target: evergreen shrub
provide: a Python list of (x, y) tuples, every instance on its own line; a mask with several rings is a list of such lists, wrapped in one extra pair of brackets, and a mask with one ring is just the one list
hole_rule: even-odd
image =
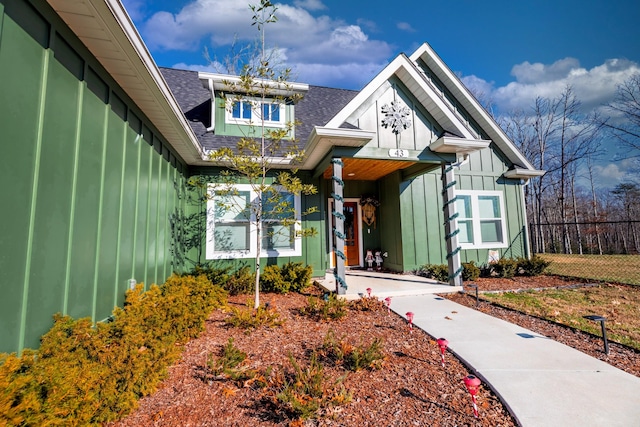
[(114, 309), (112, 321), (95, 324), (88, 318), (74, 319), (68, 316), (54, 315), (54, 326), (41, 338), (41, 347), (36, 351), (26, 349), (20, 357), (15, 354), (0, 354), (0, 420), (0, 425), (98, 425), (121, 418), (136, 407), (138, 399), (155, 391), (158, 384), (166, 375), (168, 366), (176, 360), (180, 352), (180, 344), (197, 335), (203, 329), (205, 320), (213, 309), (226, 305), (226, 291), (214, 285), (203, 275), (198, 277), (188, 276), (180, 277), (173, 275), (163, 286), (153, 286), (145, 293), (141, 284), (127, 292), (124, 307)]
[(473, 281), (477, 280), (480, 275), (480, 267), (476, 266), (474, 260), (466, 263), (462, 263), (463, 270), (462, 273), (462, 281)]
[(537, 276), (543, 274), (546, 269), (552, 262), (546, 261), (539, 256), (535, 255), (528, 259), (521, 257), (517, 259), (518, 269), (518, 274), (526, 276)]

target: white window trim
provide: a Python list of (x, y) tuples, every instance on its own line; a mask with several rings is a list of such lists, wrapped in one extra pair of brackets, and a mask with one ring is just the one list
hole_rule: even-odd
[[(210, 184), (208, 188), (209, 198), (207, 205), (206, 250), (206, 259), (216, 260), (229, 259), (238, 259), (255, 258), (257, 250), (256, 235), (257, 237), (257, 226), (255, 222), (255, 216), (253, 213), (249, 219), (249, 250), (223, 251), (215, 251), (214, 241), (215, 231), (215, 220), (214, 216), (215, 208), (215, 201), (213, 196), (215, 192), (216, 184)], [(302, 255), (302, 246), (300, 237), (295, 237), (293, 249), (261, 249), (261, 256), (271, 258), (284, 256), (289, 257)], [(298, 236), (301, 229), (301, 195), (294, 195), (294, 202), (295, 216), (294, 233)], [(233, 186), (240, 192), (249, 192), (251, 202), (255, 201), (258, 195), (249, 184), (237, 184)], [(265, 223), (272, 221), (271, 219), (263, 219), (263, 232)]]
[[(235, 98), (227, 99), (225, 107), (225, 122), (231, 124), (256, 126), (261, 124), (262, 112), (262, 104), (277, 104), (279, 107), (279, 114), (280, 120), (278, 121), (265, 120), (265, 126), (283, 128), (286, 124), (286, 119), (285, 115), (286, 111), (284, 102), (277, 101), (273, 99), (267, 98), (263, 100), (259, 98), (248, 97), (236, 99)], [(249, 102), (252, 106), (252, 115), (251, 119), (246, 119), (233, 117), (233, 104), (237, 102)]]
[[(455, 190), (456, 196), (470, 196), (472, 216), (472, 226), (474, 242), (470, 243), (465, 243), (459, 242), (461, 249), (483, 249), (504, 248), (508, 247), (508, 240), (506, 224), (506, 212), (504, 206), (504, 193), (499, 191), (465, 190)], [(502, 242), (475, 243), (481, 238), (481, 230), (480, 226), (481, 220), (479, 216), (478, 196), (497, 196), (501, 214), (500, 218), (501, 222)]]

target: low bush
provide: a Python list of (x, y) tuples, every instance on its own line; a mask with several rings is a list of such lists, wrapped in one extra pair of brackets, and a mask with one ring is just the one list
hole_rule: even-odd
[[(207, 365), (215, 380), (231, 380), (243, 386), (249, 382), (254, 382), (255, 378), (262, 377), (256, 370), (250, 369), (245, 365), (247, 354), (235, 347), (233, 338), (229, 338), (228, 342), (222, 349), (221, 355), (217, 358), (210, 354), (207, 361)], [(266, 385), (262, 380), (260, 386)]]
[(474, 261), (469, 261), (471, 262), (462, 263), (463, 270), (462, 273), (462, 281), (474, 281), (478, 279), (480, 275), (480, 267), (476, 266)]
[(223, 284), (224, 289), (228, 291), (230, 295), (240, 295), (249, 294), (255, 292), (255, 274), (250, 270), (248, 266), (243, 266), (230, 275), (224, 285)]
[(302, 262), (295, 263), (289, 262), (280, 267), (276, 265), (270, 265), (266, 267), (260, 276), (260, 282), (262, 291), (267, 292), (281, 293), (298, 292), (309, 286), (313, 270), (311, 266), (304, 266)]
[(449, 281), (449, 276), (448, 265), (444, 264), (428, 264), (421, 267), (418, 271), (418, 275), (430, 278), (445, 283)]
[(518, 268), (518, 264), (516, 260), (509, 258), (500, 258), (497, 262), (490, 264), (492, 275), (502, 278), (513, 278), (516, 273)]
[(535, 255), (528, 259), (526, 258), (517, 258), (518, 270), (517, 274), (527, 276), (537, 276), (543, 274), (546, 268), (552, 263), (543, 259), (539, 256)]
[(311, 356), (308, 366), (302, 367), (290, 354), (289, 359), (292, 369), (277, 373), (269, 377), (269, 387), (265, 396), (274, 407), (275, 412), (283, 412), (290, 418), (297, 420), (304, 420), (316, 417), (322, 410), (332, 406), (344, 405), (351, 401), (353, 395), (342, 385), (343, 377), (331, 382), (325, 375), (323, 365), (318, 361), (318, 355), (314, 352)]
[(375, 297), (362, 296), (361, 298), (355, 300), (349, 301), (349, 308), (356, 311), (375, 311), (384, 309), (386, 307), (382, 301)]
[(336, 294), (332, 293), (325, 300), (310, 295), (307, 300), (307, 305), (300, 310), (301, 314), (315, 318), (323, 321), (334, 320), (338, 320), (347, 315), (348, 309), (348, 303), (344, 299), (336, 297)]
[(269, 305), (261, 305), (256, 309), (253, 308), (254, 304), (253, 300), (248, 300), (246, 306), (243, 308), (230, 307), (231, 315), (225, 319), (225, 323), (232, 326), (247, 330), (256, 329), (260, 327), (274, 327), (281, 326), (285, 321), (280, 319), (280, 315), (276, 308)]
[(181, 347), (177, 345), (195, 336), (203, 329), (205, 320), (213, 309), (226, 304), (226, 292), (213, 284), (203, 275), (198, 277), (186, 276), (171, 276), (163, 286), (153, 286), (145, 293), (141, 284), (126, 293), (125, 307), (114, 310), (111, 322), (94, 325), (90, 318), (74, 319), (68, 316), (55, 315), (53, 327), (42, 337), (40, 350), (25, 350), (19, 358), (16, 354), (0, 355), (0, 425), (94, 425), (115, 420), (129, 413), (137, 404), (138, 399), (153, 392), (166, 374), (168, 366), (178, 358)]
[(382, 340), (378, 338), (374, 339), (370, 345), (354, 345), (348, 342), (345, 338), (337, 339), (334, 330), (329, 330), (325, 336), (321, 352), (324, 357), (336, 363), (341, 364), (346, 369), (352, 371), (357, 371), (363, 369), (379, 369), (385, 357), (382, 348)]

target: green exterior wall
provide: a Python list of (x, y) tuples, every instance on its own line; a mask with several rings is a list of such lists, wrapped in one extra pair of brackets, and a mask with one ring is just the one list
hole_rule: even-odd
[[(400, 200), (402, 227), (397, 234), (402, 236), (401, 246), (404, 259), (402, 271), (414, 270), (425, 264), (443, 264), (447, 263), (444, 225), (441, 170), (436, 170), (400, 183)], [(508, 248), (495, 248), (503, 257), (514, 258), (527, 256), (523, 198), (521, 181), (505, 179), (502, 175), (508, 168), (508, 164), (497, 149), (492, 147), (471, 154), (468, 162), (455, 171), (457, 189), (468, 190), (502, 191), (505, 211), (504, 216), (507, 226)], [(474, 261), (479, 264), (487, 263), (489, 249), (465, 249), (460, 252), (462, 262)]]
[(58, 312), (99, 321), (109, 317), (115, 305), (122, 305), (131, 278), (148, 285), (163, 282), (177, 266), (171, 263), (169, 215), (182, 208), (176, 189), (184, 185), (185, 168), (136, 107), (44, 2), (35, 2), (38, 12), (24, 1), (2, 0), (0, 4), (0, 92), (4, 100), (0, 104), (0, 133), (5, 161), (0, 169), (1, 197), (4, 205), (0, 227), (0, 286), (3, 296), (0, 300), (0, 352), (10, 352), (39, 347), (39, 337), (51, 327), (53, 315)]
[[(261, 259), (261, 268), (267, 265), (282, 265), (289, 262), (301, 262), (312, 267), (314, 277), (324, 277), (328, 264), (326, 230), (327, 214), (326, 197), (320, 179), (313, 179), (308, 173), (300, 172), (296, 175), (306, 184), (314, 184), (318, 190), (318, 194), (301, 197), (301, 212), (305, 211), (315, 206), (319, 211), (302, 217), (301, 226), (306, 229), (315, 228), (318, 232), (315, 236), (302, 238), (302, 256), (265, 257)], [(190, 250), (186, 255), (188, 259), (185, 263), (185, 268), (191, 268), (198, 264), (208, 264), (217, 268), (229, 267), (236, 269), (245, 265), (254, 270), (255, 266), (254, 258), (219, 260), (206, 260), (206, 242), (203, 237), (201, 246)], [(193, 227), (203, 231), (204, 236), (206, 214), (202, 214), (206, 209), (206, 203), (187, 202), (185, 206), (185, 212), (188, 216), (200, 212), (201, 214), (195, 216), (200, 218), (199, 227)], [(215, 177), (220, 173), (220, 168), (206, 168), (192, 169), (191, 177), (200, 178), (209, 183), (222, 182)], [(194, 200), (187, 193), (184, 200)], [(239, 178), (238, 183), (247, 183)], [(198, 223), (197, 218), (194, 223)]]

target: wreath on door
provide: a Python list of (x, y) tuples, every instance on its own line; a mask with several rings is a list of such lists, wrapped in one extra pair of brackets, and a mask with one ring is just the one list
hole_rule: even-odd
[(360, 202), (362, 210), (362, 216), (363, 222), (369, 226), (373, 226), (375, 230), (376, 227), (376, 208), (381, 204), (378, 200), (371, 196), (362, 196)]

